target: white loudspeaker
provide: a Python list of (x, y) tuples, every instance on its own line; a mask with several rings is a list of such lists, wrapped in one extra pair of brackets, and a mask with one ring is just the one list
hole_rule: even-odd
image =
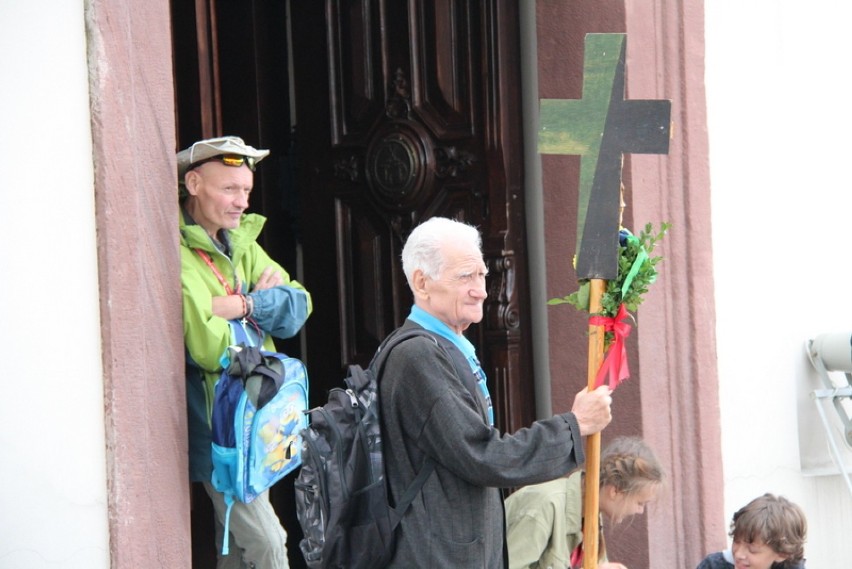
[(811, 344), (810, 349), (812, 356), (821, 359), (827, 371), (837, 371), (849, 373), (852, 372), (852, 333), (831, 333), (827, 334), (821, 334), (814, 338)]

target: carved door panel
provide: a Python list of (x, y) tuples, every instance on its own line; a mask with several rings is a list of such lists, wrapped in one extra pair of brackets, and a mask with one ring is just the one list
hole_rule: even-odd
[(464, 220), (481, 228), (490, 278), (485, 320), (470, 330), (470, 339), (477, 345), (498, 405), (497, 414), (500, 427), (511, 430), (529, 423), (534, 416), (528, 339), (526, 263), (524, 246), (519, 51), (516, 9), (513, 2), (454, 0), (291, 2), (295, 78), (297, 183), (300, 190), (304, 280), (314, 297), (315, 310), (306, 328), (308, 365), (316, 404), (322, 402), (326, 389), (339, 384), (346, 363), (367, 364), (379, 342), (406, 318), (412, 301), (400, 264), (401, 245), (414, 225), (436, 214)]

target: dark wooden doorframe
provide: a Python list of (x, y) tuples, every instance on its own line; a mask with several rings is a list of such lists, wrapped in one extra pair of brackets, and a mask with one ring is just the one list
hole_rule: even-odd
[[(535, 418), (524, 206), (518, 6), (501, 0), (425, 2), (327, 0), (289, 3), (293, 26), (288, 21), (288, 4), (277, 0), (172, 0), (175, 81), (179, 149), (200, 138), (225, 134), (241, 135), (248, 143), (273, 151), (258, 170), (250, 209), (269, 217), (261, 238), (263, 246), (295, 276), (304, 265), (300, 278), (312, 293), (316, 309), (305, 328), (305, 353), (298, 339), (277, 343), (279, 349), (307, 360), (313, 404), (322, 403), (329, 388), (340, 384), (346, 363), (366, 363), (380, 339), (403, 320), (412, 302), (399, 266), (399, 251), (408, 231), (419, 221), (436, 214), (460, 217), (481, 227), (484, 253), (490, 273), (484, 321), (470, 330), (489, 378), (499, 427), (508, 432), (528, 425)], [(385, 195), (369, 165), (380, 165), (382, 152), (393, 146), (415, 153), (420, 185), (403, 187), (418, 195), (399, 201), (392, 180)], [(211, 509), (202, 489), (193, 491), (193, 567), (215, 567)], [(297, 546), (301, 535), (293, 507), (292, 476), (270, 494), (288, 532), (291, 567), (305, 567)], [(290, 117), (291, 78), (288, 63), (288, 34), (292, 30), (296, 116)], [(329, 45), (339, 50), (330, 58)]]

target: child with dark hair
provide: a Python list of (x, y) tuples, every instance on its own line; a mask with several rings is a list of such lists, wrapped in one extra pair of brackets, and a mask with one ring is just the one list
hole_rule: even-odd
[(804, 546), (807, 529), (806, 518), (801, 508), (783, 497), (767, 493), (752, 501), (734, 514), (729, 534), (732, 539), (731, 549), (709, 555), (695, 569), (739, 569), (743, 568), (756, 569), (804, 569)]
[[(505, 502), (507, 521), (507, 540), (510, 569), (533, 568), (575, 569), (583, 566), (583, 512), (584, 474), (582, 470), (577, 470), (566, 477), (522, 488), (510, 496)], [(616, 437), (601, 453), (599, 505), (601, 514), (615, 524), (643, 513), (646, 505), (656, 497), (664, 479), (664, 471), (656, 456), (643, 440), (635, 437)], [(626, 569), (623, 564), (608, 561), (601, 533), (600, 540), (599, 569)]]

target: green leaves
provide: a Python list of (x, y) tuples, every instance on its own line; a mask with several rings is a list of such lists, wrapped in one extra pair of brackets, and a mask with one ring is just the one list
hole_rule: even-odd
[[(617, 314), (619, 306), (623, 303), (629, 312), (635, 312), (643, 300), (643, 295), (648, 292), (648, 287), (655, 281), (658, 273), (656, 265), (663, 260), (663, 256), (651, 256), (652, 252), (670, 228), (672, 224), (663, 222), (656, 233), (651, 223), (647, 223), (637, 237), (626, 230), (621, 231), (619, 237), (619, 259), (618, 278), (607, 282), (606, 289), (601, 299), (602, 311), (596, 315), (613, 317)], [(579, 310), (589, 311), (589, 280), (581, 280), (579, 290), (564, 297), (548, 299), (547, 305), (571, 304)]]

